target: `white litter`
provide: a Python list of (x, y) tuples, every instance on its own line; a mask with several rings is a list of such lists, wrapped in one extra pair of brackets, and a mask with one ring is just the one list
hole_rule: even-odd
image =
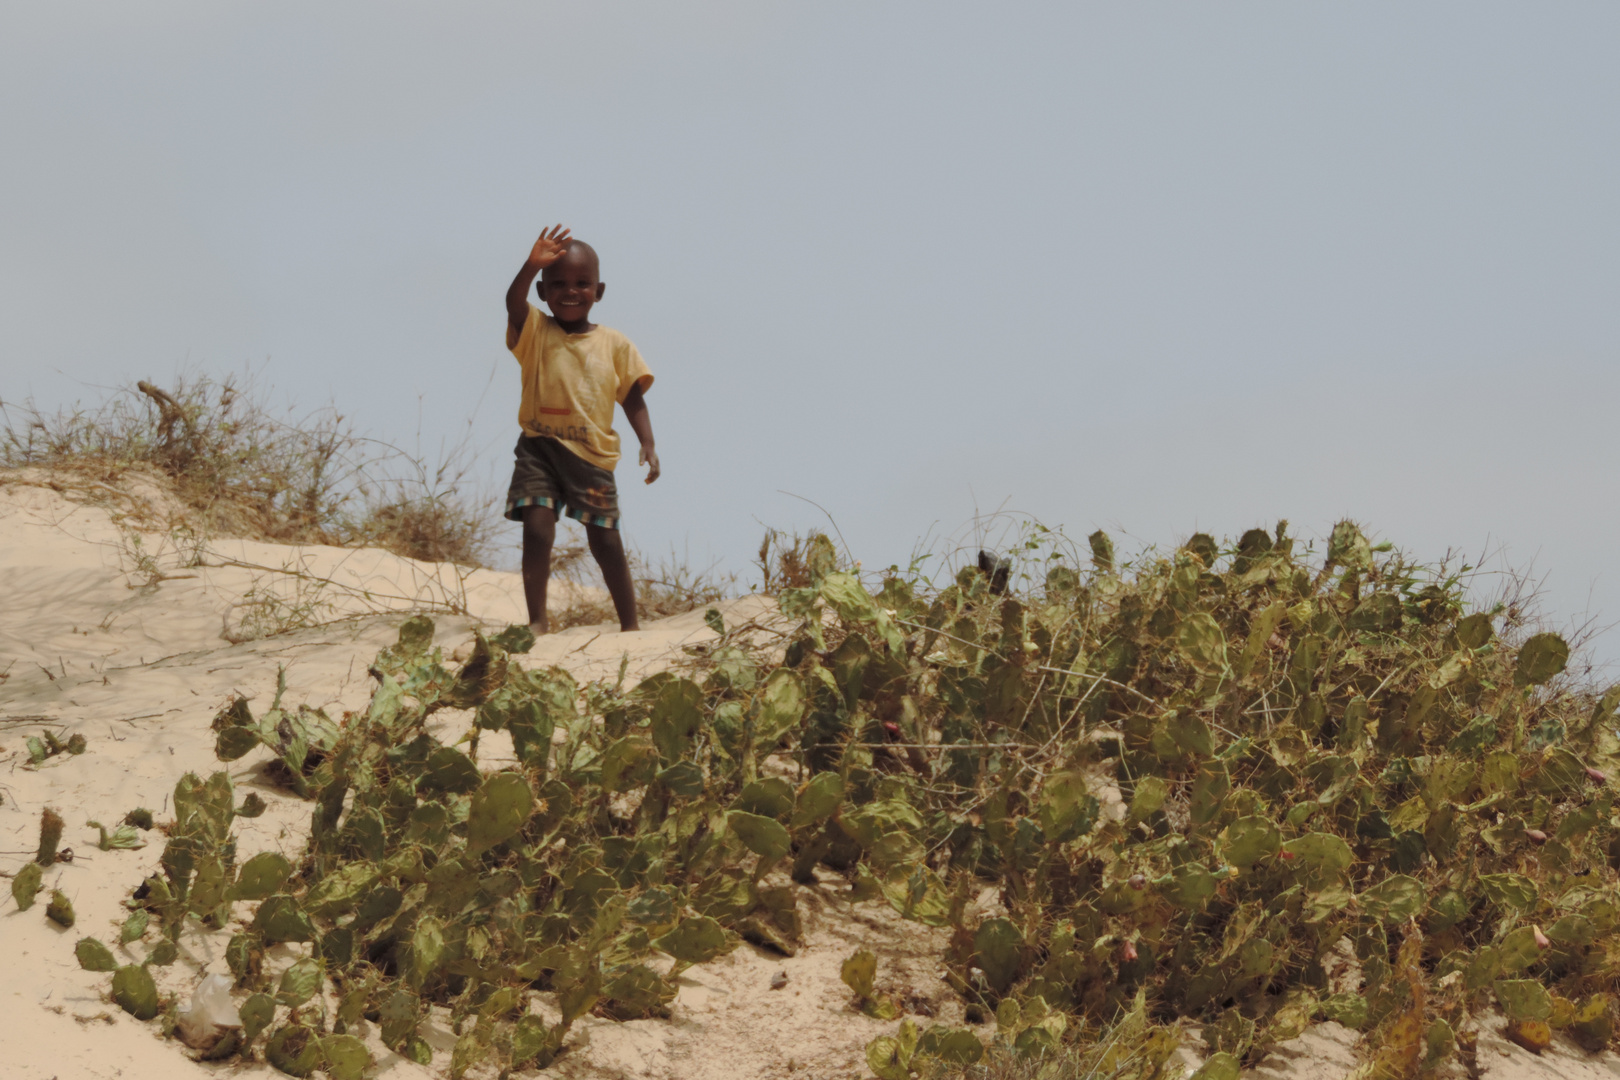
[(238, 1010), (230, 996), (232, 981), (229, 977), (219, 974), (211, 974), (204, 977), (195, 988), (189, 1005), (178, 1012), (178, 1027), (182, 1040), (193, 1048), (210, 1048), (228, 1028), (241, 1027), (242, 1021)]

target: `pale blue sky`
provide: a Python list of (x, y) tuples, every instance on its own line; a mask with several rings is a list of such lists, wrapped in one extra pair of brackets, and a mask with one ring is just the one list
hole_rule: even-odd
[(398, 440), (454, 438), (473, 420), (484, 473), (503, 482), (515, 429), (516, 368), (502, 348), (502, 293), (540, 226), (561, 220), (599, 248), (609, 292), (596, 314), (636, 340), (660, 379), (648, 397), (666, 476), (650, 489), (621, 465), (627, 536), (652, 554), (673, 546), (744, 569), (764, 524), (814, 526), (820, 514), (781, 489), (825, 505), (867, 567), (905, 560), (917, 539), (1004, 504), (1081, 535), (1100, 525), (1136, 542), (1174, 543), (1196, 528), (1227, 535), (1286, 516), (1307, 536), (1350, 514), (1423, 558), (1495, 545), (1545, 574), (1556, 622), (1594, 611), (1620, 618), (1620, 576), (1612, 568), (1620, 307), (1620, 9), (1611, 4), (596, 4), (8, 4), (0, 18), (0, 397), (59, 404), (119, 380), (258, 365), (265, 379), (310, 406), (330, 399), (372, 431)]

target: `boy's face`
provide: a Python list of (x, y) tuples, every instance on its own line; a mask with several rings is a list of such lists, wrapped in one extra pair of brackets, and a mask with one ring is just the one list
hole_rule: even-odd
[(554, 318), (561, 324), (581, 324), (587, 321), (592, 307), (605, 293), (605, 285), (599, 279), (599, 267), (595, 252), (578, 242), (572, 244), (562, 258), (544, 269), (537, 290), (540, 299), (549, 307)]

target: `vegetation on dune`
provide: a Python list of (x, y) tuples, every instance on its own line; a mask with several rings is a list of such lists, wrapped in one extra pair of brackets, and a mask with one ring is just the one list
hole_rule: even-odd
[(489, 500), (473, 496), (463, 447), (434, 466), (394, 446), (360, 434), (335, 408), (277, 414), (248, 378), (180, 377), (169, 391), (145, 381), (125, 387), (100, 405), (48, 414), (29, 403), (0, 405), (5, 427), (0, 439), (0, 466), (15, 468), (33, 466), (81, 476), (88, 485), (113, 484), (128, 471), (144, 469), (164, 479), (193, 516), (197, 532), (279, 542), (382, 547), (406, 557), (473, 566), (488, 562), (497, 515)]
[[(899, 1024), (866, 1052), (875, 1076), (1157, 1077), (1180, 1041), (1179, 1018), (1199, 1021), (1209, 1053), (1202, 1080), (1219, 1080), (1320, 1018), (1370, 1032), (1365, 1076), (1416, 1077), (1471, 1051), (1481, 1012), (1500, 1006), (1517, 1041), (1537, 1049), (1560, 1027), (1591, 1048), (1610, 1043), (1620, 965), (1620, 826), (1612, 807), (1620, 688), (1594, 695), (1564, 674), (1569, 648), (1554, 633), (1522, 637), (1500, 611), (1465, 612), (1460, 578), (1373, 548), (1354, 524), (1340, 524), (1319, 560), (1284, 534), (1252, 530), (1227, 550), (1200, 534), (1170, 556), (1122, 568), (1101, 532), (1083, 571), (1032, 539), (1024, 561), (1046, 571), (1035, 589), (998, 595), (977, 568), (940, 590), (892, 572), (874, 596), (819, 537), (800, 547), (778, 603), (796, 627), (783, 650), (764, 652), (711, 616), (720, 640), (693, 674), (578, 686), (565, 671), (525, 669), (526, 629), (478, 640), (465, 665), (449, 671), (420, 616), (376, 660), (370, 708), (339, 719), (277, 702), (260, 718), (238, 700), (215, 721), (223, 760), (268, 745), (284, 782), (313, 803), (311, 839), (296, 862), (266, 853), (237, 866), (229, 826), (238, 810), (227, 773), (181, 780), (162, 868), (129, 902), (158, 936), (147, 963), (170, 962), (187, 919), (223, 929), (239, 904), (257, 906), (226, 952), (245, 1000), (242, 1021), (209, 1054), (261, 1054), (290, 1074), (360, 1075), (363, 1023), (416, 1061), (433, 1057), (418, 1027), (430, 1005), (446, 1006), (458, 1038), (448, 1068), (543, 1066), (585, 1012), (616, 1018), (667, 1016), (680, 970), (749, 943), (791, 954), (800, 942), (797, 890), (820, 875), (843, 875), (854, 898), (875, 900), (949, 935), (941, 966), (979, 1028), (917, 1022), (876, 987), (869, 953), (844, 965), (854, 1007)], [(160, 1011), (150, 979), (136, 963), (114, 972), (114, 995), (138, 1017)], [(476, 765), (481, 732), (510, 732), (516, 762), (490, 773)], [(441, 709), (471, 710), (471, 726), (455, 746), (428, 735), (426, 721)], [(271, 979), (264, 950), (279, 942), (309, 942), (310, 955)], [(974, 901), (990, 885), (1000, 892), (990, 911)]]
[[(185, 508), (184, 521), (136, 521), (170, 535), (154, 550), (137, 531), (126, 529), (124, 559), (133, 580), (145, 588), (164, 581), (166, 556), (185, 568), (201, 564), (209, 538), (226, 536), (281, 543), (381, 548), (409, 558), (467, 568), (496, 566), (502, 521), (497, 500), (472, 480), (468, 446), (455, 447), (436, 464), (360, 433), (334, 408), (277, 414), (248, 378), (179, 377), (171, 392), (143, 380), (114, 394), (100, 405), (48, 414), (31, 404), (0, 403), (0, 468), (41, 468), (52, 485), (97, 502), (117, 503), (137, 475), (152, 480)], [(314, 626), (333, 618), (327, 582), (286, 566), (249, 594), (226, 629), (227, 640), (247, 640)], [(679, 556), (655, 561), (630, 551), (640, 618), (655, 619), (694, 610), (736, 593), (735, 577), (710, 568), (694, 573)], [(573, 603), (551, 616), (556, 630), (617, 620), (580, 532), (565, 520), (553, 558), (553, 575), (579, 588)], [(463, 597), (449, 595), (442, 607), (464, 613)]]

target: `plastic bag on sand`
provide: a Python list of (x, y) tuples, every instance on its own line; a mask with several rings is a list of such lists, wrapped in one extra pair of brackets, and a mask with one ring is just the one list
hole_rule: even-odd
[(178, 1012), (178, 1027), (182, 1040), (192, 1048), (205, 1049), (215, 1044), (228, 1028), (240, 1027), (242, 1022), (239, 1012), (229, 995), (233, 980), (221, 974), (211, 974), (204, 977), (195, 988), (189, 1005)]

